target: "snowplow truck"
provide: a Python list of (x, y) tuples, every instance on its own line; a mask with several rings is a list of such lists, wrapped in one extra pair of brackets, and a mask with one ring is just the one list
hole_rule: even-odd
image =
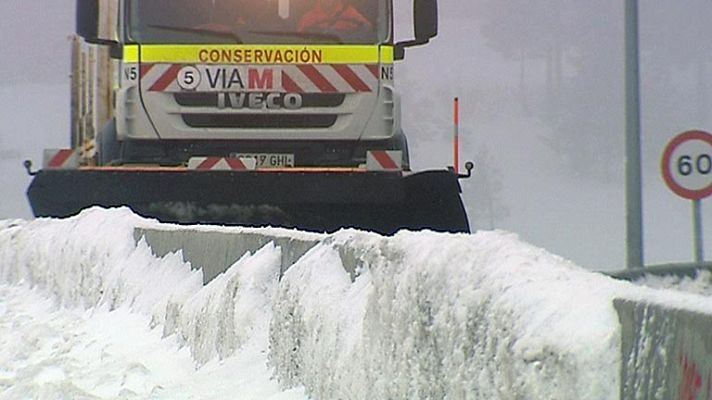
[[(437, 0), (413, 0), (414, 39), (394, 44), (393, 0), (77, 0), (77, 46), (105, 52), (108, 61), (87, 68), (86, 59), (101, 58), (101, 52), (82, 54), (73, 63), (72, 129), (71, 148), (46, 150), (43, 168), (35, 172), (27, 161), (28, 172), (34, 176), (27, 193), (35, 216), (65, 217), (91, 206), (128, 206), (139, 214), (169, 222), (236, 224), (250, 226), (283, 226), (315, 231), (332, 231), (349, 226), (387, 234), (403, 229), (469, 232), (469, 225), (460, 195), (459, 174), (451, 168), (414, 173), (410, 168), (407, 141), (401, 126), (400, 101), (394, 86), (394, 61), (403, 59), (407, 47), (425, 44), (437, 34)], [(96, 129), (74, 129), (84, 126), (89, 112), (97, 114), (102, 102), (109, 108), (103, 117), (93, 116)]]

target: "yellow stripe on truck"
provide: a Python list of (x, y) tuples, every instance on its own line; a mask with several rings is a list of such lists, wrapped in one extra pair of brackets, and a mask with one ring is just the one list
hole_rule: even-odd
[(361, 45), (317, 45), (304, 46), (282, 45), (140, 45), (140, 53), (138, 45), (126, 45), (124, 49), (124, 62), (129, 63), (141, 62), (146, 63), (197, 64), (295, 64), (362, 64), (393, 63), (393, 46)]
[(125, 45), (123, 49), (123, 58), (125, 62), (130, 63), (137, 63), (139, 60), (139, 46), (137, 45)]
[(394, 61), (394, 47), (392, 46), (380, 46), (380, 53), (381, 63), (386, 64), (392, 64)]

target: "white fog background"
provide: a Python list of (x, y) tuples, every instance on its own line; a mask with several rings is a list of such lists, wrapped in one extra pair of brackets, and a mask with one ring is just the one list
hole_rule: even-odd
[[(623, 0), (440, 0), (440, 35), (427, 47), (408, 49), (406, 60), (396, 66), (396, 81), (403, 98), (403, 123), (410, 140), (412, 162), (415, 169), (439, 168), (451, 164), (452, 98), (461, 97), (462, 158), (476, 161), (476, 177), (464, 183), (464, 197), (474, 229), (502, 229), (518, 233), (522, 238), (593, 270), (621, 269), (625, 264)], [(712, 1), (706, 0), (640, 0), (645, 258), (648, 264), (691, 260), (691, 202), (676, 197), (665, 186), (660, 176), (659, 160), (666, 143), (678, 133), (691, 129), (712, 130), (711, 92), (712, 66)], [(4, 0), (0, 5), (3, 17), (0, 33), (0, 218), (32, 218), (24, 193), (30, 181), (21, 164), (26, 157), (40, 164), (42, 148), (69, 146), (69, 38), (74, 24), (74, 0), (31, 1)], [(712, 257), (712, 207), (709, 199), (703, 202), (707, 259)], [(398, 23), (408, 22), (408, 6), (399, 10)]]

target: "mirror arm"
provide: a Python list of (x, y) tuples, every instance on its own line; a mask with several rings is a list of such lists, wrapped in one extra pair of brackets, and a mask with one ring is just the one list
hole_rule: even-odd
[(423, 39), (419, 40), (418, 39), (414, 40), (411, 40), (399, 42), (395, 44), (394, 49), (394, 56), (395, 60), (400, 60), (404, 59), (405, 55), (405, 49), (409, 47), (417, 46), (422, 45), (429, 43), (430, 39)]
[(124, 54), (123, 50), (124, 48), (122, 43), (116, 41), (112, 41), (112, 43), (108, 45), (110, 46), (109, 50), (109, 54), (112, 59), (119, 60), (123, 59), (123, 54)]
[(113, 40), (106, 39), (96, 38), (89, 39), (85, 38), (85, 42), (91, 44), (106, 46), (114, 46), (119, 44), (117, 41)]
[(115, 40), (101, 39), (96, 38), (91, 40), (83, 39), (86, 43), (95, 45), (104, 46), (109, 46), (109, 54), (112, 59), (119, 59), (123, 58), (123, 44)]

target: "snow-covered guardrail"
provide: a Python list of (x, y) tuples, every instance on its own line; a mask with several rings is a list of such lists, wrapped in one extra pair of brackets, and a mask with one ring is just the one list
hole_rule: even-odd
[(657, 265), (611, 272), (606, 272), (606, 274), (617, 279), (632, 281), (652, 276), (667, 277), (672, 276), (680, 278), (695, 278), (702, 271), (712, 271), (712, 262), (703, 262), (693, 263), (681, 263)]
[(281, 275), (293, 264), (318, 242), (319, 235), (295, 232), (280, 229), (270, 230), (246, 229), (238, 231), (234, 229), (206, 228), (194, 227), (187, 229), (178, 226), (165, 225), (151, 228), (137, 227), (134, 231), (134, 237), (137, 242), (143, 237), (156, 255), (160, 257), (180, 251), (185, 261), (190, 262), (193, 267), (202, 271), (204, 284), (208, 283), (220, 274), (228, 270), (231, 266), (248, 252), (253, 253), (259, 250), (269, 243), (273, 243), (281, 249)]

